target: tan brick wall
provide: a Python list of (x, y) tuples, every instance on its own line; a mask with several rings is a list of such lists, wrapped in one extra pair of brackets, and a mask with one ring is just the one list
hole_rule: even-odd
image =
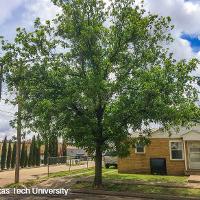
[(171, 141), (171, 139), (151, 139), (151, 143), (150, 145), (145, 147), (145, 154), (135, 154), (135, 149), (132, 149), (130, 156), (126, 158), (120, 159), (118, 161), (118, 169), (119, 173), (126, 173), (124, 172), (133, 173), (150, 173), (150, 158), (164, 158), (166, 159), (167, 173), (169, 175), (180, 175), (184, 174), (185, 168), (185, 164), (184, 160), (177, 161), (173, 160), (170, 160), (169, 141)]

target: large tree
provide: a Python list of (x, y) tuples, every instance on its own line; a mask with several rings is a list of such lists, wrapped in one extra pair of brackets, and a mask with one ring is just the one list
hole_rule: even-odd
[(15, 71), (8, 71), (21, 63), (23, 74), (23, 98), (23, 111), (22, 116), (28, 127), (41, 133), (47, 133), (50, 139), (60, 135), (70, 139), (77, 146), (86, 149), (90, 152), (95, 152), (95, 174), (94, 185), (99, 187), (102, 183), (102, 153), (110, 148), (116, 149), (120, 156), (128, 155), (132, 142), (130, 138), (130, 130), (140, 130), (152, 123), (159, 123), (164, 128), (190, 125), (195, 121), (199, 120), (199, 110), (195, 103), (197, 99), (197, 92), (193, 86), (197, 79), (191, 76), (191, 72), (195, 70), (198, 62), (195, 58), (189, 61), (184, 60), (176, 61), (166, 47), (173, 40), (169, 32), (174, 27), (170, 25), (170, 17), (163, 17), (146, 12), (141, 5), (137, 6), (134, 0), (119, 0), (111, 1), (109, 6), (101, 0), (78, 0), (70, 1), (54, 0), (55, 4), (63, 9), (53, 22), (47, 21), (43, 25), (38, 18), (35, 22), (35, 28), (32, 32), (28, 32), (24, 29), (18, 29), (14, 44), (3, 41), (4, 56), (3, 61), (8, 77), (12, 76), (17, 79)]

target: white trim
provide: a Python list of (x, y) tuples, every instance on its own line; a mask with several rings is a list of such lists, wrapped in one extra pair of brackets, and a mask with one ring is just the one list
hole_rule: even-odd
[[(170, 159), (172, 161), (181, 161), (186, 160), (184, 158), (184, 154), (183, 141), (181, 140), (170, 140), (169, 143)], [(179, 142), (180, 143), (181, 141), (182, 145), (182, 158), (180, 159), (174, 159), (172, 158), (171, 145), (172, 142)]]
[(183, 141), (184, 151), (185, 165), (185, 170), (188, 170), (188, 162), (187, 164), (188, 160), (186, 154), (187, 153), (186, 150), (186, 141)]
[(199, 170), (200, 169), (199, 166), (199, 161), (197, 161), (198, 165), (198, 167), (197, 168), (193, 166), (191, 166), (191, 162), (190, 158), (191, 154), (190, 148), (192, 144), (199, 144), (199, 141), (188, 141), (188, 159), (189, 169), (192, 170), (194, 169), (197, 170), (195, 169)]
[(137, 147), (135, 147), (135, 154), (145, 154), (146, 153), (146, 149), (144, 145), (143, 149), (145, 150), (142, 152), (137, 152)]

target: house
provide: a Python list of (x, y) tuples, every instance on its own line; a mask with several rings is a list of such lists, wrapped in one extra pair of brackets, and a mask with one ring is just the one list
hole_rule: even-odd
[(75, 147), (76, 146), (68, 145), (66, 151), (67, 149), (67, 155), (72, 157), (87, 156), (87, 152), (83, 149)]
[[(171, 131), (171, 135), (169, 132), (165, 132), (160, 129), (154, 131), (150, 137), (151, 144), (145, 146), (140, 144), (136, 145), (135, 148), (131, 149), (131, 153), (127, 158), (118, 158), (118, 169), (119, 173), (138, 173), (159, 174), (178, 175), (200, 174), (200, 125), (198, 125), (189, 129), (183, 128), (180, 129), (179, 132)], [(137, 137), (140, 135), (136, 132), (132, 137)]]

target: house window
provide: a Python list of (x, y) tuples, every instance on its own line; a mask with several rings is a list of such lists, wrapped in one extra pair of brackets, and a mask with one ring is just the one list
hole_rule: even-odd
[(183, 160), (183, 143), (180, 141), (171, 141), (170, 144), (170, 156), (172, 160)]
[(135, 153), (142, 153), (140, 154), (145, 153), (145, 146), (142, 144), (136, 144), (135, 151)]

